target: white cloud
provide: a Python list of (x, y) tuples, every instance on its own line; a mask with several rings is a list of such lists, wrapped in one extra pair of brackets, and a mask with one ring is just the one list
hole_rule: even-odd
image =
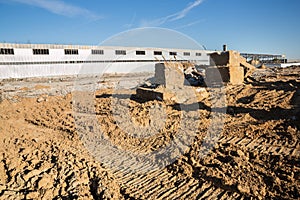
[(70, 17), (82, 16), (89, 19), (96, 20), (103, 18), (98, 15), (84, 8), (83, 8), (66, 3), (64, 1), (58, 0), (11, 0), (11, 1), (20, 3), (34, 6), (42, 8), (56, 14), (65, 16)]
[(190, 4), (185, 8), (181, 11), (175, 14), (174, 15), (170, 20), (170, 21), (174, 21), (185, 17), (192, 9), (200, 5), (204, 0), (198, 0), (194, 1), (194, 2)]
[(135, 12), (132, 18), (130, 23), (129, 24), (125, 24), (122, 26), (128, 29), (133, 27), (135, 19), (136, 19), (136, 14)]
[(150, 21), (144, 20), (141, 22), (141, 26), (144, 27), (159, 26), (168, 22), (175, 21), (183, 18), (194, 8), (200, 5), (204, 0), (197, 0), (191, 3), (186, 7), (182, 10), (176, 13), (169, 15), (168, 16), (157, 19)]
[(206, 20), (202, 19), (200, 20), (199, 20), (192, 22), (189, 23), (175, 28), (173, 29), (179, 30), (177, 29), (182, 29), (188, 27), (193, 26), (201, 22), (206, 22), (204, 21)]

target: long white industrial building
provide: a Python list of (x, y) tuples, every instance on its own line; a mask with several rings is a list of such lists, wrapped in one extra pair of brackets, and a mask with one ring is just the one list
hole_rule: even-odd
[(211, 51), (202, 50), (180, 49), (127, 47), (93, 46), (65, 45), (39, 44), (22, 44), (0, 43), (0, 79), (15, 78), (38, 77), (60, 76), (69, 75), (89, 74), (112, 73), (148, 72), (154, 70), (155, 63), (165, 61), (163, 60), (189, 61), (201, 65), (209, 65), (209, 54)]

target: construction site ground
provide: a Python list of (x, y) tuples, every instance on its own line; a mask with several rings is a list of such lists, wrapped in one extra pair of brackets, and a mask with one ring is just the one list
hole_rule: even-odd
[(208, 95), (199, 99), (200, 108), (196, 110), (175, 109), (169, 102), (159, 101), (138, 101), (130, 99), (130, 112), (134, 122), (145, 126), (149, 123), (148, 110), (151, 106), (160, 105), (166, 109), (167, 123), (163, 131), (142, 142), (120, 130), (114, 120), (111, 103), (119, 95), (113, 95), (120, 90), (135, 93), (133, 87), (141, 84), (154, 74), (114, 75), (99, 78), (97, 96), (94, 100), (96, 115), (107, 137), (118, 146), (124, 149), (135, 148), (139, 151), (151, 151), (165, 145), (176, 136), (176, 127), (180, 126), (180, 115), (184, 112), (199, 112), (200, 116), (195, 123), (197, 127), (196, 136), (188, 149), (173, 162), (162, 168), (145, 172), (119, 170), (110, 167), (96, 158), (87, 150), (79, 136), (74, 117), (73, 92), (82, 85), (87, 86), (93, 83), (91, 77), (76, 79), (72, 77), (44, 79), (4, 80), (0, 83), (0, 199), (195, 199), (300, 199), (300, 66), (282, 69), (258, 69), (248, 78), (244, 84), (224, 86), (227, 106), (224, 116), (224, 125), (216, 143), (206, 156), (199, 155), (199, 150), (211, 121), (211, 109)]

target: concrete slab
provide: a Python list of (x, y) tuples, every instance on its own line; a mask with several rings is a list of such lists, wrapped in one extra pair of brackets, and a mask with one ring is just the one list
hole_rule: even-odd
[(155, 66), (155, 83), (163, 86), (168, 89), (172, 89), (183, 86), (184, 84), (184, 80), (183, 67), (181, 63), (175, 62), (169, 62), (167, 63), (157, 63)]
[(155, 91), (154, 89), (146, 88), (137, 88), (136, 91), (137, 98), (138, 97), (142, 99), (149, 100), (158, 100), (162, 101), (164, 98), (164, 96), (162, 92)]
[(233, 67), (220, 66), (217, 66), (213, 67), (208, 67), (206, 70), (206, 82), (208, 85), (213, 84), (227, 83), (236, 84), (242, 84), (244, 80), (244, 68), (239, 66)]
[(244, 68), (242, 67), (230, 67), (229, 70), (230, 83), (235, 85), (236, 84), (242, 84), (244, 81)]

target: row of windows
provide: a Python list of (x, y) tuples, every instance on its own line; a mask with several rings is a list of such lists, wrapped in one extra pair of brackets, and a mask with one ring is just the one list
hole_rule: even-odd
[[(90, 63), (116, 63), (141, 62), (163, 62), (166, 60), (86, 60), (84, 61), (49, 61), (31, 62), (0, 62), (0, 65), (25, 65), (42, 64), (73, 64)], [(187, 61), (189, 60), (175, 60), (178, 62), (182, 62)], [(200, 61), (207, 62), (208, 62), (208, 60), (202, 60)]]
[[(36, 55), (49, 55), (49, 49), (33, 49), (33, 54)], [(13, 55), (14, 55), (14, 49), (6, 48), (1, 48), (0, 54)], [(78, 55), (78, 49), (64, 49), (65, 56), (66, 55)], [(104, 54), (104, 50), (96, 49), (92, 49), (91, 52), (94, 55), (102, 55)], [(115, 50), (115, 54), (118, 55), (126, 55), (126, 50)], [(146, 55), (146, 51), (144, 51), (138, 50), (137, 52), (136, 50), (136, 55)], [(154, 51), (154, 55), (162, 55), (162, 51)], [(172, 56), (176, 56), (177, 54), (177, 52), (169, 52), (169, 55)], [(189, 56), (192, 54), (189, 52), (183, 52), (183, 55), (185, 56)], [(199, 53), (194, 54), (197, 56), (201, 56), (203, 54)]]
[(14, 55), (14, 49), (8, 48), (1, 48), (0, 50), (0, 54), (9, 55)]
[(126, 55), (126, 51), (124, 50), (116, 50), (115, 53), (117, 55)]
[(78, 49), (64, 49), (65, 55), (78, 55)]
[(92, 49), (91, 52), (93, 55), (103, 55), (104, 54), (104, 50)]
[(49, 55), (49, 49), (33, 49), (33, 54), (36, 55)]
[[(117, 55), (126, 55), (126, 50), (116, 50), (115, 53)], [(138, 50), (137, 52), (136, 50), (136, 55), (146, 55), (146, 51), (142, 51)], [(162, 51), (154, 51), (154, 55), (162, 55)], [(177, 52), (169, 52), (169, 55), (174, 56), (178, 55), (177, 54)], [(189, 56), (192, 54), (189, 52), (184, 52), (184, 54), (183, 52), (184, 56)], [(93, 49), (92, 51), (92, 54), (104, 54), (103, 50), (99, 50), (97, 51), (101, 51), (101, 53), (93, 53)], [(203, 54), (199, 53), (194, 54), (197, 56), (201, 56)]]

